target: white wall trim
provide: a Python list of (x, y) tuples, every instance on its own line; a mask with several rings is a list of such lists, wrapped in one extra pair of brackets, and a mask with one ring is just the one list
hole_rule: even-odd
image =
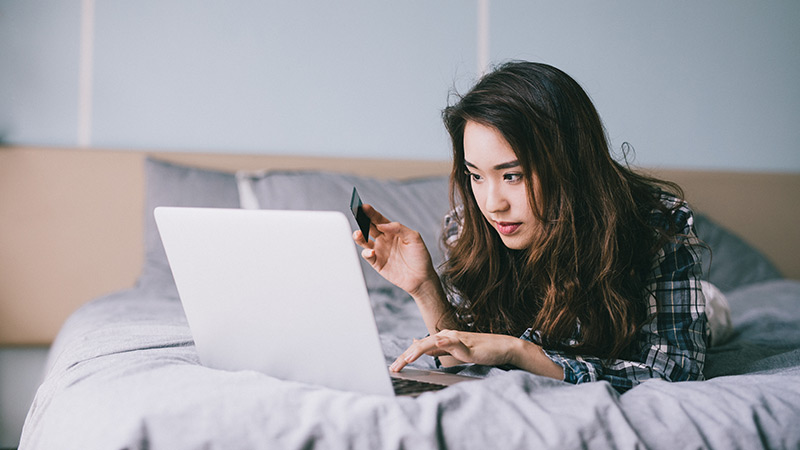
[(79, 147), (87, 147), (91, 146), (92, 116), (92, 94), (93, 70), (94, 26), (95, 0), (81, 0), (81, 23), (80, 38), (79, 71), (77, 136)]
[(477, 54), (478, 72), (481, 76), (488, 71), (490, 62), (490, 50), (489, 46), (490, 42), (490, 0), (477, 0)]

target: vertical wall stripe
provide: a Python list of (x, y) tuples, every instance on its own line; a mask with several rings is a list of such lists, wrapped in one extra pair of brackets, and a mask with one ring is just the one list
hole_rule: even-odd
[(477, 32), (477, 52), (478, 72), (481, 76), (488, 70), (490, 62), (489, 35), (490, 30), (489, 29), (489, 0), (478, 0), (478, 6), (477, 17), (478, 21)]
[(94, 20), (95, 0), (81, 0), (81, 23), (80, 38), (79, 71), (78, 106), (78, 147), (89, 147), (91, 143), (92, 119), (92, 89), (93, 67), (94, 27)]

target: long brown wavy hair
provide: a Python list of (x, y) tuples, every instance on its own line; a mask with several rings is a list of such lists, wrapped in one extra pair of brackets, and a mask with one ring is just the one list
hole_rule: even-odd
[[(657, 252), (678, 230), (655, 228), (650, 219), (653, 210), (660, 210), (670, 218), (673, 212), (659, 199), (663, 191), (682, 199), (682, 192), (677, 185), (640, 174), (612, 158), (606, 133), (595, 107), (580, 85), (565, 73), (549, 65), (526, 62), (508, 62), (486, 75), (465, 95), (443, 111), (443, 118), (454, 145), (450, 192), (452, 206), (463, 204), (460, 237), (452, 244), (445, 243), (450, 258), (440, 267), (445, 288), (464, 300), (458, 305), (448, 305), (442, 322), (460, 329), (520, 336), (528, 327), (541, 332), (544, 346), (604, 358), (614, 358), (626, 353), (647, 317), (646, 280)], [(532, 210), (542, 225), (529, 250), (509, 250), (478, 209), (464, 165), (464, 128), (468, 120), (499, 130), (516, 154), (525, 177)], [(531, 175), (538, 177), (539, 187), (536, 195)]]

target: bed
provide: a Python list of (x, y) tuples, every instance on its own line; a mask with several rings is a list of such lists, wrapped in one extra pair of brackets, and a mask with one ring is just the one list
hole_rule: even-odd
[[(800, 436), (800, 282), (785, 278), (770, 260), (735, 233), (700, 211), (696, 221), (697, 232), (713, 251), (713, 265), (705, 273), (728, 297), (735, 328), (730, 340), (708, 352), (704, 381), (675, 383), (650, 380), (621, 395), (604, 382), (573, 385), (515, 370), (472, 366), (460, 372), (481, 379), (415, 398), (390, 398), (362, 395), (280, 380), (252, 371), (229, 372), (205, 368), (199, 363), (151, 212), (158, 205), (292, 209), (347, 209), (350, 189), (356, 185), (365, 202), (372, 203), (388, 216), (420, 230), (438, 262), (442, 251), (434, 243), (447, 208), (446, 179), (440, 172), (404, 180), (377, 178), (328, 170), (271, 170), (234, 173), (148, 158), (143, 163), (145, 179), (142, 268), (133, 287), (98, 296), (71, 313), (58, 332), (50, 350), (45, 377), (28, 414), (21, 439), (20, 449), (357, 448), (477, 448), (719, 448), (799, 448)], [(387, 362), (426, 331), (411, 299), (364, 266), (364, 273)], [(414, 365), (432, 368), (433, 360), (424, 358)]]

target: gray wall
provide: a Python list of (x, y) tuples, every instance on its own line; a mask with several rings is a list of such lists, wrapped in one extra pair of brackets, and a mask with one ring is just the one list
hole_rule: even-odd
[[(436, 159), (448, 158), (448, 143), (438, 117), (452, 87), (466, 89), (480, 72), (486, 53), (491, 63), (518, 57), (551, 63), (574, 75), (595, 100), (615, 146), (627, 141), (636, 148), (636, 164), (676, 168), (800, 171), (800, 126), (800, 91), (795, 80), (800, 79), (800, 2), (727, 0), (656, 2), (633, 0), (609, 2), (579, 1), (416, 0), (398, 1), (353, 0), (280, 2), (257, 0), (0, 0), (0, 137), (13, 144), (330, 155)], [(479, 33), (481, 20), (489, 33)]]
[(37, 389), (43, 378), (48, 348), (44, 347), (22, 347), (18, 348), (0, 348), (0, 448), (12, 448), (18, 446), (24, 421)]

